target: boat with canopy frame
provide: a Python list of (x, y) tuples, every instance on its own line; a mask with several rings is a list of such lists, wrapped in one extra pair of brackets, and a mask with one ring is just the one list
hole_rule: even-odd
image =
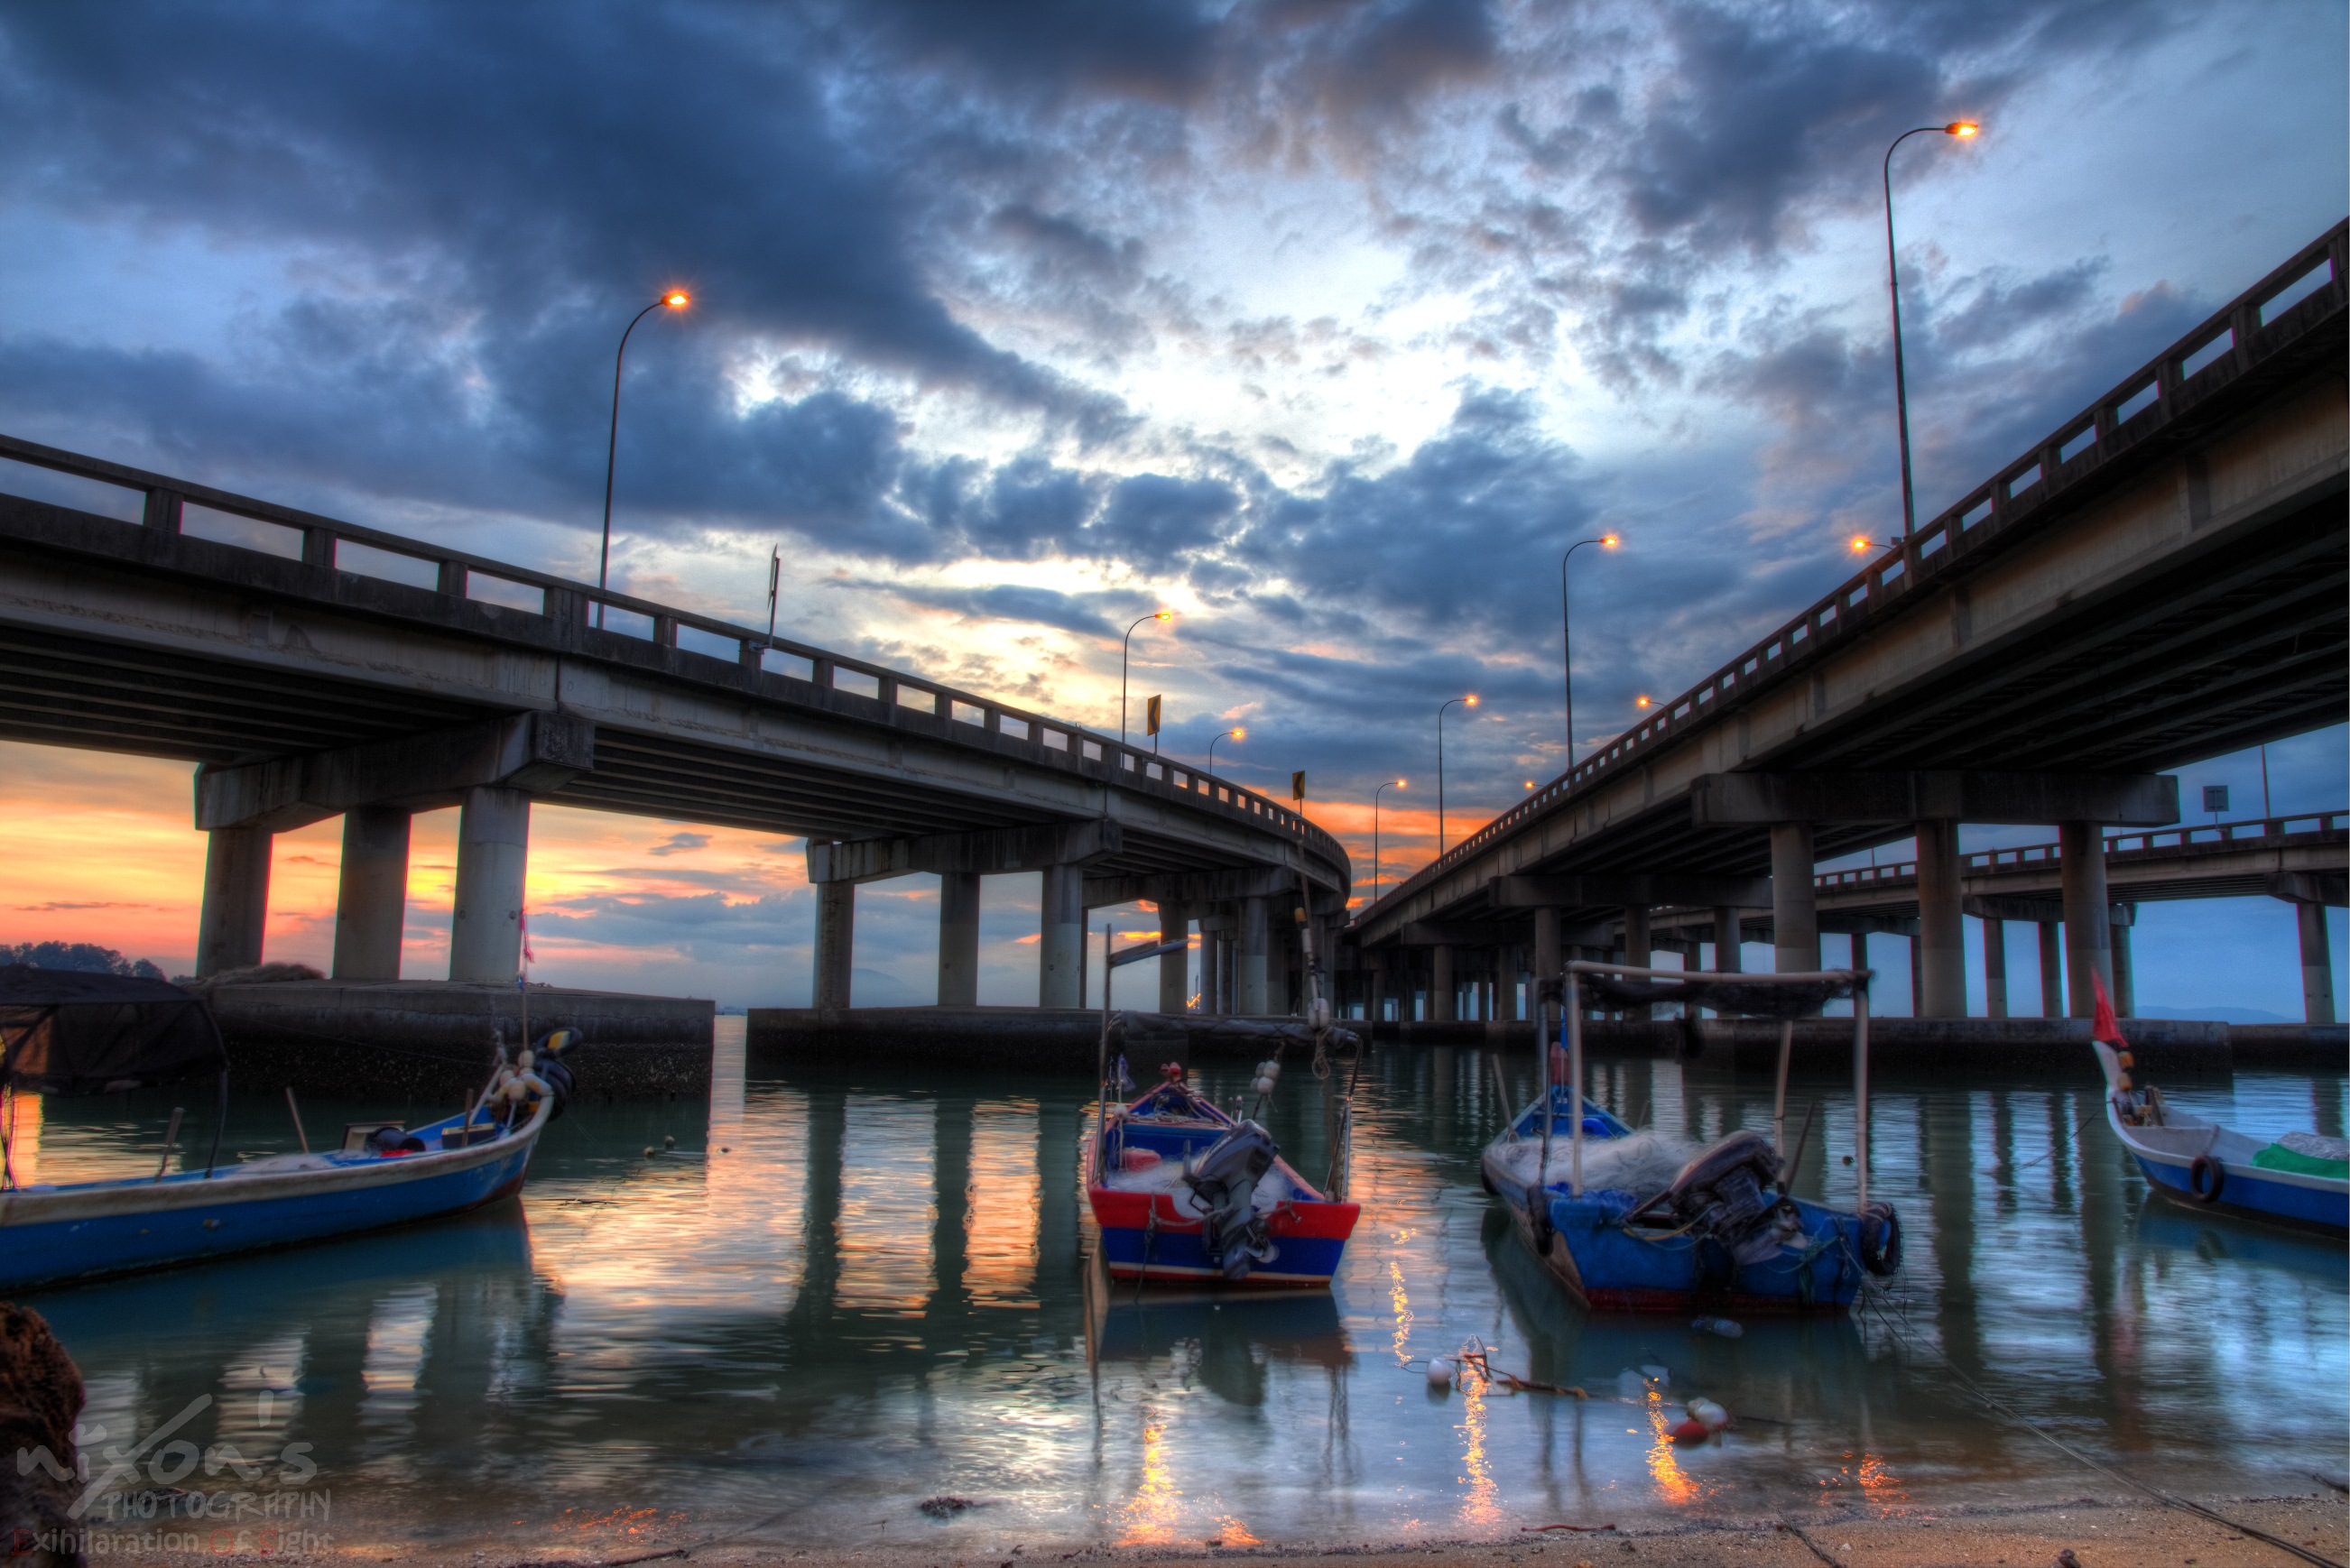
[[(1540, 1044), (1542, 1092), (1484, 1148), (1484, 1185), (1509, 1210), (1518, 1235), (1576, 1304), (1594, 1310), (1760, 1314), (1842, 1313), (1856, 1299), (1865, 1276), (1891, 1274), (1900, 1263), (1900, 1226), (1892, 1206), (1869, 1199), (1867, 970), (1768, 974), (1662, 971), (1580, 961), (1565, 965), (1559, 1045)], [(1631, 1139), (1633, 1129), (1586, 1096), (1582, 1014), (1586, 1006), (1640, 1008), (1668, 1002), (1782, 1021), (1771, 1137), (1742, 1128), (1694, 1153), (1667, 1178), (1586, 1183), (1586, 1142)], [(1850, 1210), (1797, 1199), (1787, 1189), (1802, 1147), (1790, 1156), (1785, 1144), (1786, 1102), (1794, 1018), (1815, 1015), (1828, 1000), (1852, 1001), (1856, 1194)]]

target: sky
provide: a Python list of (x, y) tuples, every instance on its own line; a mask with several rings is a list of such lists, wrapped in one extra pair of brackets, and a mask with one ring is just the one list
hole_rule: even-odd
[[(1918, 515), (1929, 517), (2344, 215), (2350, 176), (2345, 8), (2334, 3), (1502, 4), (1466, 0), (553, 4), (0, 4), (0, 431), (592, 579), (616, 344), (630, 316), (673, 286), (695, 303), (646, 318), (629, 345), (616, 466), (613, 580), (637, 594), (764, 626), (769, 552), (783, 557), (778, 629), (1105, 730), (1118, 727), (1119, 635), (1135, 617), (1132, 695), (1165, 694), (1167, 753), (1197, 760), (1219, 732), (1218, 770), (1269, 791), (1306, 768), (1314, 816), (1349, 843), (1367, 891), (1375, 784), (1383, 877), (1407, 873), (1436, 849), (1434, 713), (1447, 696), (1481, 695), (1445, 721), (1446, 836), (1458, 836), (1562, 768), (1558, 553), (1603, 531), (1624, 542), (1573, 562), (1576, 746), (1593, 747), (1847, 575), (1849, 536), (1898, 530), (1880, 159), (1900, 130), (1969, 118), (1980, 138), (1912, 137), (1894, 161)], [(540, 806), (533, 820), (532, 923), (543, 978), (762, 1003), (806, 1000), (813, 913), (797, 840)], [(0, 898), (0, 940), (100, 940), (183, 971), (192, 952), (202, 857), (184, 763), (0, 744), (12, 886)], [(2300, 1013), (2289, 910), (2252, 899), (2168, 907), (2147, 926), (2169, 1004)], [(859, 891), (858, 1001), (931, 1000), (936, 883), (919, 877)], [(268, 954), (321, 962), (330, 949), (338, 826), (280, 837)], [(988, 882), (982, 999), (1034, 1000), (1034, 878)], [(406, 973), (444, 962), (452, 820), (418, 820)], [(2271, 750), (2276, 810), (2343, 810), (2350, 784), (2340, 727)], [(2258, 763), (2238, 756), (2180, 770), (2235, 781), (2240, 815)]]

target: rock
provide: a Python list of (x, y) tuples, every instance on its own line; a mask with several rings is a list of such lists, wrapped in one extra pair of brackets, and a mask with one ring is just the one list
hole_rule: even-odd
[(16, 1458), (15, 1464), (0, 1465), (0, 1537), (11, 1542), (10, 1568), (81, 1568), (83, 1559), (70, 1534), (78, 1527), (68, 1512), (79, 1492), (73, 1430), (85, 1399), (79, 1370), (38, 1313), (0, 1301), (0, 1449)]

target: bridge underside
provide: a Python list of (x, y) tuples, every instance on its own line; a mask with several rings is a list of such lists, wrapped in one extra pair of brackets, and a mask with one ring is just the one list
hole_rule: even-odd
[[(2340, 722), (2350, 709), (2350, 507), (2339, 478), (2321, 493), (2078, 604), (2033, 639), (1950, 661), (1928, 678), (1879, 699), (1823, 733), (1753, 757), (1750, 764), (1780, 773), (1945, 770), (2132, 774), (2152, 772)], [(1768, 835), (1753, 826), (1695, 824), (1686, 797), (1676, 795), (1648, 812), (1616, 820), (1601, 841), (1512, 868), (1517, 876), (1685, 869), (1731, 877), (1769, 874)], [(1438, 911), (1446, 922), (1491, 922), (1494, 942), (1522, 940), (1530, 911), (1496, 907), (1490, 881)], [(1815, 850), (1823, 859), (1910, 836), (1911, 821), (1821, 823)], [(1566, 924), (1599, 923), (1619, 913), (1612, 906), (1561, 910)]]
[[(118, 643), (0, 623), (0, 740), (108, 751), (221, 766), (439, 733), (500, 717), (513, 710), (397, 686), (338, 679), (276, 663), (249, 665), (165, 646)], [(539, 796), (547, 804), (821, 839), (890, 837), (1042, 825), (1067, 819), (1044, 805), (1025, 809), (1005, 792), (948, 795), (933, 785), (821, 764), (801, 753), (784, 757), (598, 723), (593, 769)], [(1100, 859), (1094, 874), (1139, 877), (1253, 865), (1129, 824), (1118, 854)]]

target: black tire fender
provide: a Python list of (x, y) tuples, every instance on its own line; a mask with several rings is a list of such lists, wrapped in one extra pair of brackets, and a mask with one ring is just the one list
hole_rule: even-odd
[(2213, 1203), (2219, 1200), (2224, 1189), (2226, 1175), (2224, 1165), (2210, 1153), (2197, 1156), (2189, 1168), (2188, 1185), (2190, 1195), (2203, 1203)]
[(1881, 1277), (1890, 1276), (1898, 1270), (1902, 1257), (1901, 1230), (1896, 1210), (1887, 1203), (1873, 1200), (1861, 1214), (1859, 1254), (1862, 1264), (1869, 1273)]

